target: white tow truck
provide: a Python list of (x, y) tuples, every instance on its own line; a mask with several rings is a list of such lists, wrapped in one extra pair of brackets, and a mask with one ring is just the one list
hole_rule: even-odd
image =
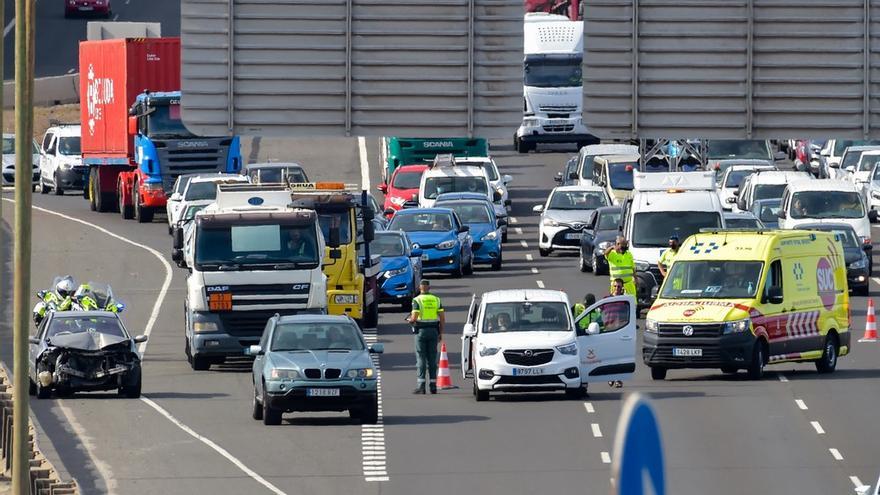
[[(186, 282), (185, 311), (186, 357), (194, 370), (206, 370), (213, 364), (221, 364), (228, 356), (242, 356), (245, 348), (258, 343), (268, 319), (276, 314), (327, 313), (326, 277), (322, 270), (325, 242), (315, 210), (291, 207), (291, 192), (283, 185), (272, 186), (219, 184), (215, 202), (196, 214), (194, 220), (184, 228), (176, 228), (173, 233), (174, 242), (172, 258), (179, 266), (190, 270)], [(328, 243), (332, 246), (339, 238), (331, 232)]]

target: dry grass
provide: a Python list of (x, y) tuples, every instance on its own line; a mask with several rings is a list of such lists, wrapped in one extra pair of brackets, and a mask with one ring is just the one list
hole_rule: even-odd
[[(34, 138), (40, 139), (50, 125), (50, 121), (55, 120), (66, 123), (79, 122), (80, 114), (80, 108), (79, 104), (70, 104), (50, 107), (39, 107), (35, 108), (34, 119)], [(4, 132), (14, 133), (14, 111), (11, 109), (5, 109), (3, 116), (3, 126)]]

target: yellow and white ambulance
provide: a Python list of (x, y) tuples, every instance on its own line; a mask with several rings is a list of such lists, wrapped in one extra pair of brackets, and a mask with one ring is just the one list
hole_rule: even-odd
[(726, 373), (734, 373), (744, 368), (752, 379), (761, 379), (766, 363), (813, 361), (820, 373), (830, 373), (836, 368), (838, 357), (849, 353), (851, 317), (845, 264), (842, 243), (832, 233), (801, 231), (731, 231), (707, 229), (686, 239), (646, 318), (646, 330), (643, 341), (643, 360), (651, 369), (653, 379), (663, 380), (669, 369), (696, 368), (719, 368)]

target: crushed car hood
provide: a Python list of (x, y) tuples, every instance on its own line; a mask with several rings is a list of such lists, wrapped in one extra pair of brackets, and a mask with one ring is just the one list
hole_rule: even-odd
[(79, 333), (59, 335), (49, 338), (52, 346), (87, 351), (97, 351), (129, 340), (128, 338), (97, 332), (88, 331)]

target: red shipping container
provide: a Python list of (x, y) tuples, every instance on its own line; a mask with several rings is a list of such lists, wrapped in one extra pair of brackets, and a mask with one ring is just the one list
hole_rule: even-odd
[(146, 89), (155, 92), (180, 90), (181, 55), (179, 38), (133, 38), (81, 42), (79, 47), (81, 97), (82, 152), (85, 163), (128, 164), (133, 156), (133, 138), (129, 136), (127, 124), (128, 112), (136, 97)]

